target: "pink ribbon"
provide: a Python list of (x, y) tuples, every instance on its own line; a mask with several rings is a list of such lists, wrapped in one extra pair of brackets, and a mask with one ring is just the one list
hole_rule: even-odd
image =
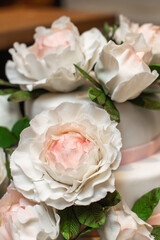
[(126, 149), (121, 151), (122, 155), (121, 166), (124, 165), (126, 165), (134, 162), (139, 161), (148, 157), (149, 157), (154, 154), (160, 150), (160, 135), (148, 143), (135, 147)]
[(158, 214), (153, 214), (146, 222), (151, 225), (160, 225), (160, 213), (156, 213)]

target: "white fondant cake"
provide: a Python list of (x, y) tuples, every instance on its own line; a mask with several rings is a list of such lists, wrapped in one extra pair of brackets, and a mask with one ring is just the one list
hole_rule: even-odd
[(17, 103), (9, 102), (7, 101), (8, 95), (4, 96), (0, 96), (0, 107), (1, 105), (0, 112), (0, 126), (4, 126), (10, 129), (11, 129), (15, 122), (22, 117), (19, 106)]
[[(121, 132), (122, 138), (123, 149), (127, 149), (129, 148), (138, 146), (147, 143), (152, 140), (160, 134), (160, 123), (159, 125), (160, 111), (147, 110), (139, 107), (129, 102), (123, 103), (117, 103), (116, 106), (119, 110), (121, 119), (119, 125), (118, 123), (118, 128)], [(85, 85), (87, 86), (82, 87), (78, 90), (70, 93), (63, 93), (65, 94), (57, 93), (47, 93), (42, 95), (33, 101), (29, 101), (25, 102), (25, 112), (31, 119), (44, 110), (52, 107), (56, 107), (58, 105), (63, 102), (77, 102), (81, 101), (85, 102), (87, 101), (91, 101), (88, 96), (88, 92), (89, 85)]]
[[(145, 159), (121, 166), (119, 168), (116, 172), (116, 185), (117, 189), (124, 198), (130, 207), (132, 207), (134, 203), (140, 196), (156, 187), (160, 186), (160, 153), (155, 153), (155, 154)], [(130, 148), (140, 146), (149, 142), (160, 134), (160, 123), (159, 125), (160, 112), (158, 111), (147, 110), (139, 107), (129, 102), (123, 103), (117, 103), (116, 106), (120, 112), (121, 122), (117, 125), (120, 131), (122, 136), (123, 150), (130, 149)], [(47, 93), (42, 95), (34, 101), (25, 102), (25, 108), (26, 114), (31, 118), (48, 108), (55, 107), (61, 103), (66, 102), (91, 101), (88, 96), (87, 92), (89, 85), (87, 85), (78, 90), (69, 94)]]
[[(47, 220), (55, 220), (56, 234), (52, 234), (55, 230), (50, 231), (47, 223), (45, 232), (44, 223), (37, 226), (40, 218), (33, 217), (36, 227), (44, 238), (60, 239), (59, 232), (67, 239), (75, 239), (80, 236), (82, 232), (100, 226), (100, 239), (109, 240), (145, 239), (154, 240), (154, 235), (152, 225), (160, 225), (160, 203), (156, 206), (157, 202), (144, 200), (148, 212), (139, 212), (142, 204), (137, 207), (137, 215), (130, 210), (134, 204), (141, 196), (155, 188), (160, 187), (160, 111), (147, 110), (135, 105), (130, 101), (140, 96), (137, 104), (147, 104), (151, 108), (158, 108), (160, 103), (151, 101), (150, 97), (158, 98), (154, 91), (155, 82), (158, 78), (160, 71), (160, 65), (153, 66), (152, 55), (158, 54), (152, 49), (156, 42), (159, 48), (159, 41), (150, 43), (137, 24), (132, 24), (126, 19), (119, 26), (123, 28), (114, 32), (115, 28), (110, 28), (106, 25), (106, 31), (105, 37), (95, 28), (84, 33), (80, 36), (78, 30), (67, 17), (62, 17), (53, 23), (50, 29), (42, 27), (36, 28), (35, 43), (29, 47), (24, 44), (15, 43), (10, 52), (13, 60), (6, 63), (6, 74), (10, 83), (19, 85), (21, 90), (26, 90), (11, 95), (11, 100), (22, 101), (25, 95), (30, 98), (35, 97), (39, 88), (44, 89), (50, 92), (43, 94), (34, 100), (24, 102), (24, 113), (32, 120), (29, 127), (22, 132), (18, 146), (11, 157), (10, 166), (13, 179), (13, 190), (15, 197), (11, 202), (6, 214), (3, 205), (6, 195), (2, 199), (2, 206), (4, 213), (0, 210), (0, 235), (8, 236), (8, 228), (12, 236), (14, 231), (19, 232), (19, 226), (14, 226), (19, 207), (25, 209), (24, 203), (29, 200), (31, 205), (44, 206), (44, 210), (53, 215)], [(10, 128), (20, 115), (15, 103), (7, 103), (7, 99), (3, 97), (1, 105), (7, 110), (2, 111), (0, 123), (5, 119), (5, 126)], [(86, 77), (87, 73), (91, 74), (97, 81), (87, 77), (97, 88), (89, 92), (91, 99), (99, 103), (99, 108), (92, 104), (87, 92), (91, 84), (87, 83), (80, 87), (84, 82), (81, 72)], [(21, 122), (20, 126), (16, 127), (11, 130), (12, 137), (19, 139), (19, 133), (27, 124)], [(120, 114), (120, 123), (113, 122), (110, 118), (118, 117), (118, 113), (111, 104), (113, 100)], [(144, 90), (153, 85), (152, 95), (144, 99)], [(16, 213), (10, 228), (7, 222), (13, 212)], [(25, 223), (24, 231), (22, 225), (22, 235), (27, 228), (25, 219), (20, 219), (18, 213), (18, 218)], [(90, 221), (86, 218), (86, 210), (82, 207), (88, 207)], [(160, 29), (149, 24), (147, 27), (156, 29), (155, 37)], [(66, 231), (66, 221), (69, 214), (70, 226)], [(118, 205), (119, 196), (115, 189), (121, 194), (121, 200)], [(139, 213), (145, 214), (144, 219), (140, 219)], [(119, 39), (119, 44), (116, 44), (116, 34)], [(3, 230), (2, 226), (6, 221), (7, 225)], [(152, 213), (151, 205), (156, 207)], [(153, 194), (158, 194), (159, 188)], [(59, 215), (56, 220), (56, 210)], [(6, 182), (4, 177), (1, 182)], [(110, 41), (106, 40), (112, 36)], [(106, 107), (109, 114), (105, 112)], [(34, 90), (33, 94), (28, 93)], [(94, 73), (90, 70), (94, 68)], [(15, 144), (11, 142), (11, 147)]]

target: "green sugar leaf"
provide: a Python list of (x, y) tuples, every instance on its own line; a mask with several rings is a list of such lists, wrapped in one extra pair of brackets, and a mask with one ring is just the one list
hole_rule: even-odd
[(14, 150), (11, 148), (5, 148), (5, 152), (9, 155), (11, 156)]
[(9, 179), (12, 179), (11, 170), (10, 166), (10, 162), (9, 155), (13, 154), (12, 153), (10, 153), (14, 151), (10, 149), (9, 151), (9, 148), (7, 148), (5, 149), (6, 155), (6, 165), (7, 175)]
[(88, 94), (91, 100), (96, 103), (100, 105), (104, 105), (106, 100), (106, 98), (105, 94), (103, 90), (99, 90), (93, 87), (90, 87), (88, 91)]
[(151, 191), (145, 194), (139, 199), (137, 200), (132, 209), (132, 211), (136, 213), (138, 216), (140, 218), (145, 221), (152, 215), (154, 209), (157, 205), (160, 199), (160, 188), (156, 188)]
[(147, 88), (143, 91), (143, 94), (149, 95), (150, 94), (156, 94), (160, 93), (160, 79), (158, 79), (158, 80), (154, 82)]
[(4, 148), (8, 148), (16, 144), (17, 144), (18, 140), (16, 136), (8, 129), (5, 127), (0, 127), (0, 147)]
[(103, 210), (103, 209), (100, 204), (96, 203), (92, 203), (91, 205), (87, 206), (74, 206), (74, 210), (76, 214), (76, 216), (80, 223), (89, 227), (94, 228), (98, 228), (103, 225), (104, 225), (106, 218), (105, 214)]
[(118, 191), (115, 190), (113, 193), (107, 193), (106, 197), (101, 200), (98, 202), (101, 206), (107, 210), (109, 208), (116, 205), (121, 201), (120, 194), (119, 195)]
[(108, 23), (104, 23), (103, 30), (104, 28), (104, 35), (107, 40), (109, 40), (110, 27), (109, 27)]
[(107, 96), (105, 94), (103, 90), (100, 90), (93, 87), (90, 87), (88, 91), (88, 94), (91, 100), (96, 103), (100, 105), (109, 113), (111, 120), (116, 120), (114, 121), (120, 122), (120, 116), (119, 112), (115, 106), (112, 100)]
[(11, 94), (19, 90), (19, 89), (14, 88), (16, 89), (12, 88), (7, 88), (5, 89), (0, 89), (0, 95), (6, 95)]
[(115, 33), (118, 28), (119, 27), (115, 24), (113, 27), (112, 37), (112, 39)]
[(30, 120), (27, 116), (17, 121), (14, 125), (12, 129), (12, 131), (17, 138), (19, 139), (20, 138), (20, 134), (23, 130), (24, 129), (28, 127), (29, 125)]
[(160, 226), (159, 225), (155, 225), (154, 227), (153, 225), (153, 229), (151, 235), (154, 236), (154, 240), (160, 240)]
[(82, 230), (78, 236), (82, 236), (89, 232), (90, 232), (94, 229), (90, 227), (86, 227), (83, 231)]
[(130, 100), (130, 102), (138, 106), (146, 109), (155, 110), (160, 110), (160, 102), (152, 99), (147, 96), (146, 96), (142, 94), (140, 96), (132, 100)]
[(73, 207), (70, 207), (63, 210), (59, 211), (58, 210), (58, 215), (59, 213), (61, 219), (60, 222), (60, 231), (64, 238), (68, 240), (75, 239), (77, 235), (78, 236), (80, 229), (81, 225), (77, 219), (73, 210)]
[(75, 64), (74, 65), (79, 72), (93, 84), (97, 87), (97, 88), (102, 89), (101, 85), (93, 78), (85, 71)]
[(112, 100), (108, 97), (107, 96), (106, 101), (104, 107), (105, 110), (109, 113), (111, 120), (113, 120), (117, 122), (120, 122), (120, 116), (119, 112), (115, 106)]
[(16, 93), (11, 94), (9, 98), (8, 97), (8, 101), (17, 102), (22, 102), (28, 100), (36, 99), (38, 97), (42, 94), (46, 92), (47, 91), (42, 89), (38, 89), (33, 91), (32, 92), (20, 90), (15, 92)]
[(16, 88), (20, 89), (19, 88), (19, 86), (15, 84), (12, 84), (8, 82), (1, 79), (0, 80), (0, 86), (3, 87)]

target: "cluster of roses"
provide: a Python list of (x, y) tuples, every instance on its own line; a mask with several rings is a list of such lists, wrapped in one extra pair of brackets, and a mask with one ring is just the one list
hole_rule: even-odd
[[(0, 239), (11, 240), (61, 239), (60, 228), (60, 217), (56, 211), (75, 205), (85, 206), (98, 201), (105, 197), (107, 193), (115, 191), (115, 185), (114, 172), (119, 166), (121, 158), (121, 138), (120, 133), (116, 127), (117, 123), (110, 120), (110, 116), (105, 110), (90, 103), (63, 103), (55, 108), (48, 109), (35, 117), (30, 123), (30, 127), (22, 132), (19, 144), (11, 157), (11, 170), (13, 181), (9, 187), (7, 192), (0, 201)], [(117, 44), (112, 41), (107, 42), (99, 30), (95, 29), (85, 32), (80, 36), (78, 30), (67, 17), (63, 17), (52, 24), (51, 30), (41, 27), (36, 29), (35, 44), (29, 47), (23, 44), (14, 43), (14, 49), (10, 50), (13, 61), (9, 61), (6, 65), (6, 75), (11, 83), (20, 85), (21, 89), (31, 91), (38, 88), (43, 88), (49, 91), (70, 92), (83, 84), (84, 79), (74, 67), (74, 63), (83, 68), (86, 72), (90, 72), (95, 64), (95, 73), (105, 92), (116, 102), (122, 102), (136, 97), (147, 87), (157, 79), (158, 74), (155, 70), (151, 71), (148, 65), (156, 62), (160, 54), (158, 42), (160, 35), (160, 29), (151, 25), (139, 26), (121, 17), (120, 26), (114, 36), (117, 43), (123, 41), (123, 44)], [(152, 227), (137, 217), (135, 213), (131, 212), (123, 202), (109, 209), (105, 225), (99, 230), (101, 239), (107, 240), (136, 239), (155, 239), (151, 235)], [(4, 163), (4, 155), (2, 158)]]

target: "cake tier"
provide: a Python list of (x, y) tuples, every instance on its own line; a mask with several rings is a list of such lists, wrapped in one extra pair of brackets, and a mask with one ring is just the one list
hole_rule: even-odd
[(129, 206), (131, 208), (137, 199), (138, 199), (144, 194), (153, 189), (153, 188), (160, 187), (160, 152), (159, 152), (147, 158), (133, 163), (122, 166), (120, 166), (118, 170), (115, 173), (116, 183), (116, 187)]
[(8, 95), (4, 96), (0, 96), (0, 107), (1, 105), (0, 112), (0, 126), (4, 126), (11, 129), (17, 120), (21, 118), (22, 116), (20, 111), (19, 104), (11, 102), (8, 102), (7, 97), (8, 99)]
[[(160, 134), (160, 126), (159, 122), (160, 116), (160, 111), (153, 111), (144, 109), (137, 106), (129, 102), (115, 104), (120, 113), (120, 118), (121, 118), (120, 122), (118, 126), (122, 136), (122, 141), (123, 149), (125, 149), (141, 145), (146, 143), (150, 141)], [(55, 107), (59, 104), (63, 102), (67, 102), (90, 101), (87, 91), (89, 90), (87, 85), (84, 87), (80, 88), (80, 90), (69, 93), (61, 94), (63, 93), (47, 93), (42, 95), (34, 101), (29, 101), (25, 103), (25, 109), (26, 115), (28, 115), (31, 119), (42, 111), (48, 108)]]

